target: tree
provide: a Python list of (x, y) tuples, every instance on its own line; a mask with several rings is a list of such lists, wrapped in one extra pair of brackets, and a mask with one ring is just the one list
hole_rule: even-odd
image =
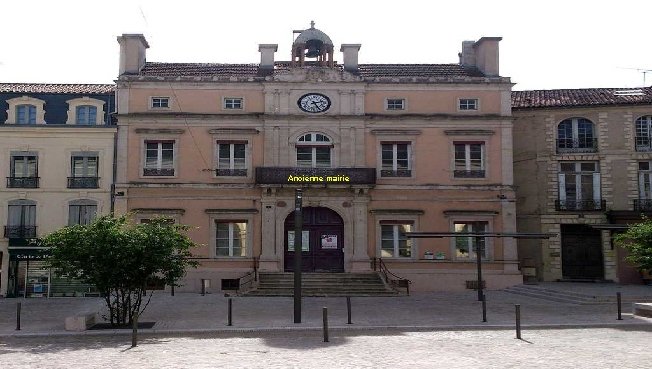
[(652, 220), (645, 218), (643, 222), (631, 226), (627, 231), (616, 236), (614, 240), (616, 244), (628, 250), (629, 254), (625, 259), (634, 265), (641, 271), (652, 271)]
[(197, 266), (197, 262), (190, 259), (191, 255), (190, 250), (197, 245), (185, 234), (189, 226), (171, 224), (167, 218), (154, 218), (151, 222), (142, 224), (131, 224), (125, 215), (119, 217), (107, 216), (100, 217), (90, 224), (65, 227), (48, 235), (42, 239), (42, 245), (48, 248), (48, 265), (58, 275), (73, 278), (96, 286), (105, 299), (109, 312), (109, 320), (112, 325), (129, 325), (147, 308), (147, 303), (142, 304), (147, 282), (154, 279), (173, 285), (184, 276), (187, 268)]

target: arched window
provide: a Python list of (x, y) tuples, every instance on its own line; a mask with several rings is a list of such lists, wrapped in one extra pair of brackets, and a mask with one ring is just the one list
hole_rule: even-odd
[(97, 214), (97, 202), (93, 200), (82, 199), (70, 201), (69, 206), (69, 216), (68, 225), (86, 225), (91, 223), (95, 218)]
[(300, 167), (327, 168), (331, 167), (331, 156), (332, 142), (330, 138), (323, 134), (319, 133), (309, 133), (299, 137), (296, 144), (297, 156), (296, 154), (297, 166)]
[(95, 125), (97, 122), (97, 107), (89, 105), (82, 105), (76, 107), (76, 124), (81, 125)]
[(652, 125), (652, 115), (646, 115), (638, 118), (635, 123), (636, 124), (635, 145), (636, 151), (652, 151), (651, 131)]
[(5, 228), (5, 237), (12, 239), (27, 239), (36, 237), (36, 201), (21, 199), (19, 200), (12, 200), (8, 202), (8, 214), (7, 225)]
[(16, 106), (16, 124), (36, 124), (36, 110), (37, 110), (36, 106), (29, 104), (22, 104)]
[(557, 151), (560, 152), (597, 152), (597, 140), (594, 131), (594, 125), (590, 120), (583, 118), (569, 118), (558, 124)]

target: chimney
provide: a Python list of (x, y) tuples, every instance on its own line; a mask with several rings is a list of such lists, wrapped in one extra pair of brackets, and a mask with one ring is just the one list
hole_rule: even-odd
[(358, 74), (358, 53), (362, 44), (342, 44), (340, 51), (343, 52), (343, 58), (344, 70), (351, 73)]
[(494, 77), (499, 76), (499, 43), (502, 39), (502, 37), (481, 37), (473, 46), (475, 57), (475, 66), (483, 73), (487, 76)]
[(274, 54), (278, 48), (278, 44), (259, 44), (259, 51), (261, 54), (261, 60), (259, 68), (267, 70), (273, 70), (274, 66)]
[(149, 46), (143, 34), (123, 34), (122, 36), (118, 36), (117, 40), (120, 46), (119, 75), (128, 74), (138, 74), (144, 65), (146, 60), (146, 50)]
[(460, 60), (460, 64), (464, 66), (469, 66), (476, 67), (476, 59), (474, 47), (475, 41), (462, 41), (462, 52), (458, 54)]

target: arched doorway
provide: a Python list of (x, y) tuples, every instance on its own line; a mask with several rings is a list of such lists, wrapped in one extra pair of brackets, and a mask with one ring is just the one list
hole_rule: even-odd
[[(344, 272), (343, 236), (343, 230), (344, 226), (342, 218), (333, 210), (321, 207), (307, 207), (302, 209), (303, 217), (302, 271), (311, 272)], [(289, 272), (294, 270), (294, 211), (287, 216), (285, 221), (284, 262), (284, 269)]]

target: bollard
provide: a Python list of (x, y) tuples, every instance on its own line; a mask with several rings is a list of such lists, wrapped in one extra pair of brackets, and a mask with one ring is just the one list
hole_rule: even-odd
[(175, 294), (175, 288), (174, 284), (172, 285), (171, 286), (171, 296), (174, 296)]
[(227, 324), (228, 326), (232, 326), (232, 298), (229, 298), (228, 301), (228, 320)]
[(21, 330), (21, 308), (22, 306), (21, 302), (17, 302), (16, 319), (16, 330)]
[(323, 307), (323, 342), (329, 342), (328, 325), (328, 314), (327, 307)]
[(483, 294), (482, 299), (482, 312), (483, 322), (487, 322), (486, 313), (486, 295)]
[(352, 320), (351, 305), (351, 299), (348, 295), (347, 298), (347, 313), (348, 319), (347, 324), (352, 324)]
[(521, 330), (520, 311), (520, 304), (515, 304), (516, 324), (516, 337), (517, 339), (521, 339)]
[(206, 292), (206, 286), (205, 279), (201, 279), (201, 295), (204, 296), (205, 296)]
[(617, 320), (622, 320), (622, 304), (621, 293), (619, 292), (617, 292), (617, 304), (618, 316)]

